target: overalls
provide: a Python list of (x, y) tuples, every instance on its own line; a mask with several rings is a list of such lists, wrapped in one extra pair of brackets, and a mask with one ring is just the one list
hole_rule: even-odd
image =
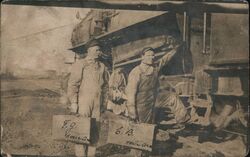
[(136, 96), (136, 100), (135, 105), (136, 103), (136, 109), (138, 117), (140, 122), (147, 123), (152, 123), (153, 114), (153, 110), (157, 93), (158, 77), (158, 72), (156, 68), (155, 67), (152, 73), (153, 74), (146, 74), (142, 72), (140, 74), (140, 80)]
[(88, 117), (95, 118), (97, 122), (98, 121), (100, 120), (100, 110), (102, 102), (102, 87), (104, 82), (103, 80), (104, 70), (104, 66), (101, 64), (97, 64), (95, 65), (88, 65), (84, 66), (83, 71), (82, 79), (79, 91), (79, 96), (78, 100), (79, 108), (78, 112), (79, 114), (85, 116), (83, 117)]
[(94, 156), (98, 142), (100, 130), (100, 116), (102, 101), (103, 92), (102, 89), (104, 82), (103, 78), (104, 72), (104, 65), (99, 63), (95, 63), (97, 64), (84, 65), (83, 67), (83, 71), (81, 85), (80, 85), (78, 101), (79, 106), (78, 113), (84, 117), (90, 117), (95, 119), (95, 121), (92, 121), (91, 128), (91, 145), (87, 147), (86, 145), (78, 144), (75, 145), (75, 150), (76, 156), (81, 157), (83, 157), (88, 151), (88, 156)]
[[(135, 102), (136, 106), (136, 110), (139, 122), (142, 123), (153, 123), (153, 118), (154, 106), (156, 98), (157, 93), (158, 81), (158, 73), (157, 68), (154, 68), (152, 73), (151, 74), (147, 74), (142, 71), (142, 69), (140, 69), (140, 80), (138, 85), (136, 97)], [(130, 155), (137, 157), (146, 156), (150, 155), (149, 154), (148, 152), (140, 150), (135, 149), (131, 149)]]

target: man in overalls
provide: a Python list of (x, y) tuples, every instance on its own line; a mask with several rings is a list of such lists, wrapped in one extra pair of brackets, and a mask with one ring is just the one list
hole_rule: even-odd
[(96, 123), (92, 123), (91, 132), (91, 146), (84, 145), (80, 144), (75, 144), (75, 155), (78, 157), (86, 157), (86, 156), (90, 157), (95, 156), (96, 146), (98, 141), (100, 124), (100, 114), (103, 107), (104, 92), (108, 89), (108, 74), (107, 67), (102, 63), (98, 59), (101, 53), (100, 47), (97, 41), (93, 40), (87, 44), (87, 54), (86, 58), (79, 60), (73, 65), (72, 70), (70, 77), (69, 84), (69, 90), (68, 92), (71, 105), (72, 112), (74, 112), (84, 117), (90, 117), (96, 120)]
[[(174, 48), (160, 59), (158, 66), (154, 64), (154, 58), (155, 56), (154, 49), (149, 47), (142, 50), (141, 59), (141, 64), (134, 68), (130, 73), (128, 79), (128, 84), (126, 90), (128, 101), (127, 105), (128, 109), (129, 117), (142, 123), (153, 123), (153, 111), (155, 103), (157, 92), (159, 72), (163, 66), (167, 64), (177, 51), (177, 46)], [(131, 155), (140, 157), (146, 153), (139, 150), (131, 150)], [(181, 109), (183, 114), (181, 118), (185, 118), (187, 112), (184, 106)]]

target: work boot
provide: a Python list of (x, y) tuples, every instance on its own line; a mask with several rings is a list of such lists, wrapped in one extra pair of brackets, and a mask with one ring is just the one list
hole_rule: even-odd
[(209, 126), (205, 127), (201, 130), (203, 131), (199, 133), (198, 142), (201, 143), (206, 142), (211, 140), (212, 138), (213, 129), (212, 126)]
[(216, 131), (215, 132), (214, 127), (210, 126), (205, 128), (207, 130), (205, 130), (199, 135), (198, 142), (201, 143), (211, 141), (209, 142), (217, 143), (221, 143), (227, 135), (228, 134), (223, 133), (225, 132), (220, 131)]

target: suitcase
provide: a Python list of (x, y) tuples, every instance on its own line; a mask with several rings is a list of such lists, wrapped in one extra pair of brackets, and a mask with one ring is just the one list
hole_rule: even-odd
[(143, 123), (138, 124), (127, 120), (121, 119), (118, 119), (114, 120), (109, 120), (109, 127), (108, 138), (107, 142), (110, 143), (129, 147), (148, 151), (152, 151), (152, 147), (154, 136), (155, 125)]
[(90, 144), (90, 136), (91, 122), (91, 118), (79, 117), (78, 117), (74, 115), (54, 115), (53, 118), (52, 135), (54, 140), (69, 141), (74, 143), (83, 144)]

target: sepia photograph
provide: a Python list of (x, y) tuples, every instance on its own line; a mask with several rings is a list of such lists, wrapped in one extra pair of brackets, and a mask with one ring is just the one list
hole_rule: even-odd
[(249, 152), (249, 20), (249, 3), (243, 0), (89, 0), (6, 0), (1, 2), (0, 81), (0, 114), (1, 134), (0, 143), (1, 157), (246, 157)]

